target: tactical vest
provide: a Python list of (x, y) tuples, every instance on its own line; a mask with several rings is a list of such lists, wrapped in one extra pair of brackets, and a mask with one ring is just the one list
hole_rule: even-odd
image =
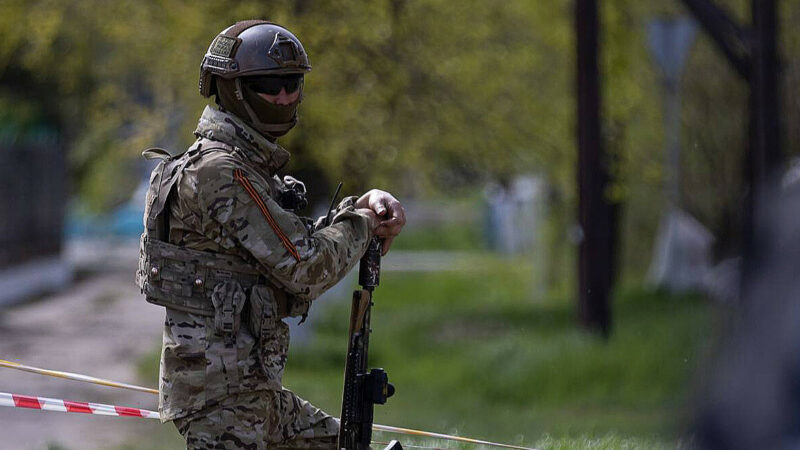
[[(157, 148), (148, 149), (143, 153), (148, 159), (158, 158), (162, 160), (153, 172), (147, 196), (144, 217), (145, 230), (141, 236), (139, 266), (137, 273), (137, 284), (146, 296), (146, 300), (151, 303), (205, 316), (214, 316), (227, 330), (233, 326), (233, 311), (240, 311), (242, 307), (238, 301), (216, 298), (214, 292), (220, 290), (225, 283), (236, 282), (245, 293), (256, 284), (268, 285), (269, 281), (251, 264), (237, 256), (193, 250), (168, 243), (169, 227), (169, 202), (173, 194), (175, 186), (183, 169), (201, 156), (201, 151), (231, 151), (223, 143), (201, 139), (183, 154), (171, 155), (165, 150)], [(286, 299), (283, 295), (278, 308), (285, 318), (287, 309)], [(213, 147), (204, 148), (203, 144), (213, 143)]]
[[(194, 250), (169, 243), (169, 206), (184, 168), (199, 160), (205, 152), (216, 151), (231, 152), (231, 148), (220, 142), (201, 139), (184, 153), (173, 155), (162, 149), (149, 149), (142, 154), (149, 159), (158, 158), (162, 160), (152, 173), (146, 200), (144, 219), (145, 228), (140, 240), (140, 254), (136, 281), (147, 301), (167, 308), (213, 318), (214, 332), (221, 345), (209, 343), (205, 351), (205, 359), (223, 365), (219, 372), (224, 374), (225, 381), (206, 386), (204, 394), (209, 398), (270, 386), (274, 389), (280, 389), (280, 374), (282, 370), (274, 360), (284, 360), (285, 356), (269, 354), (270, 348), (283, 348), (285, 344), (269, 344), (286, 327), (278, 320), (289, 315), (304, 315), (308, 308), (289, 307), (287, 297), (283, 290), (275, 288), (265, 276), (243, 258), (233, 255)], [(252, 373), (242, 373), (236, 341), (240, 326), (247, 326), (248, 333), (266, 349), (258, 355), (264, 373), (254, 378)], [(191, 410), (201, 405), (193, 401)]]

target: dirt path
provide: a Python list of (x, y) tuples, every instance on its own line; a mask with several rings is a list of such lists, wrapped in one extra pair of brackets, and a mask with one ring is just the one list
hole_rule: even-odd
[[(31, 303), (0, 311), (0, 358), (44, 368), (74, 372), (136, 384), (142, 384), (136, 377), (136, 362), (160, 341), (164, 310), (144, 302), (133, 282), (133, 270), (127, 270), (93, 275), (75, 284), (66, 291)], [(132, 418), (121, 418), (50, 412), (2, 407), (0, 411), (0, 421), (3, 431), (0, 449), (108, 449), (130, 440), (138, 433), (147, 433), (161, 426), (157, 421)], [(0, 391), (11, 393), (157, 409), (157, 397), (151, 394), (122, 390), (0, 368)]]

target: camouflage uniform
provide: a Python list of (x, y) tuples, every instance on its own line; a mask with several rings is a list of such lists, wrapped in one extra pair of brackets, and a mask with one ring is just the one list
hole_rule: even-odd
[(175, 419), (174, 423), (187, 442), (187, 448), (194, 449), (242, 448), (299, 449), (335, 449), (339, 427), (338, 420), (328, 415), (288, 390), (284, 389), (280, 391), (263, 391), (233, 396), (224, 400), (221, 405), (192, 420)]
[(329, 226), (302, 219), (277, 203), (287, 185), (274, 174), (288, 162), (289, 153), (232, 115), (207, 106), (195, 132), (198, 139), (185, 153), (170, 156), (158, 148), (149, 152), (165, 159), (153, 172), (148, 193), (137, 281), (149, 301), (166, 307), (160, 375), (160, 410), (162, 422), (173, 421), (191, 448), (334, 448), (339, 422), (282, 387), (281, 380), (287, 356), (289, 332), (281, 317), (306, 315), (311, 301), (343, 278), (363, 254), (371, 237), (369, 218), (354, 209), (355, 196), (341, 201)]

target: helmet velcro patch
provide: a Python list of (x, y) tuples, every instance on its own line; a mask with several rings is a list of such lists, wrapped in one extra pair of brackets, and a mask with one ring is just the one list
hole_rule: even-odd
[(210, 47), (209, 52), (213, 55), (220, 56), (228, 58), (232, 55), (237, 39), (235, 38), (223, 35), (220, 35), (215, 38)]

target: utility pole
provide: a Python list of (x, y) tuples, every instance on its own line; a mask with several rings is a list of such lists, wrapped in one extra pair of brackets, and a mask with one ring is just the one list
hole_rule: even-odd
[(599, 75), (598, 39), (599, 25), (597, 0), (575, 0), (574, 12), (577, 59), (576, 87), (578, 112), (577, 117), (579, 209), (580, 242), (579, 247), (579, 271), (578, 314), (581, 325), (606, 336), (610, 333), (611, 323), (610, 294), (614, 278), (615, 213), (606, 195), (610, 177), (607, 157), (604, 150), (604, 139), (601, 129), (601, 89)]

